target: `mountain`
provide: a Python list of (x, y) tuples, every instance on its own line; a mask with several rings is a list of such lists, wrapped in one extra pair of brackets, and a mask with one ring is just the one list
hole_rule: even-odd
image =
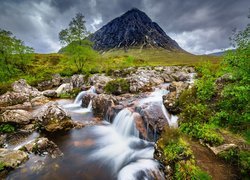
[[(229, 51), (229, 50), (224, 50), (222, 51), (217, 52), (208, 54), (205, 55), (218, 56), (222, 56)], [(235, 49), (230, 49), (230, 52), (231, 51), (235, 51)]]
[(122, 15), (114, 19), (93, 34), (90, 39), (94, 44), (94, 49), (106, 51), (106, 50), (123, 48), (125, 49), (133, 47), (145, 48), (149, 47), (156, 48), (161, 48), (166, 49), (172, 51), (183, 51), (177, 43), (168, 36), (166, 34), (158, 24), (154, 22), (143, 12), (138, 9), (134, 8)]

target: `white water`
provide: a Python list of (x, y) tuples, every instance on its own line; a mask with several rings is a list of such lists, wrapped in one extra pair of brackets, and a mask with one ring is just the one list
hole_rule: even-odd
[(93, 151), (89, 158), (89, 159), (93, 161), (98, 161), (102, 165), (110, 167), (114, 175), (120, 180), (128, 180), (141, 179), (141, 175), (146, 176), (146, 179), (153, 179), (151, 172), (153, 171), (158, 173), (160, 177), (164, 178), (159, 170), (159, 164), (154, 160), (153, 156), (154, 152), (154, 148), (153, 143), (139, 139), (139, 133), (135, 126), (135, 122), (133, 118), (133, 114), (130, 110), (125, 108), (117, 114), (114, 120), (113, 124), (108, 125), (104, 126), (97, 126), (93, 127), (92, 131), (99, 137), (96, 141), (97, 149)]
[(67, 109), (71, 110), (71, 112), (78, 113), (87, 113), (92, 111), (92, 100), (90, 101), (88, 106), (87, 108), (83, 108), (81, 107), (82, 101), (82, 99), (84, 95), (92, 93), (92, 94), (95, 93), (95, 88), (93, 85), (89, 90), (80, 92), (77, 96), (74, 101), (74, 103), (65, 105), (63, 107)]

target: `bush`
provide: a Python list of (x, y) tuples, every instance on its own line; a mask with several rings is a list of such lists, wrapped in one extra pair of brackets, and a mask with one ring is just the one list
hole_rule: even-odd
[(125, 79), (121, 78), (117, 78), (119, 79), (113, 80), (108, 82), (104, 88), (105, 92), (110, 94), (119, 95), (121, 94), (128, 93), (130, 88), (129, 82)]

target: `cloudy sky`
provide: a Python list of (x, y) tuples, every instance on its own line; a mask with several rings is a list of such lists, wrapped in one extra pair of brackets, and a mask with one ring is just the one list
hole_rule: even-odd
[(157, 22), (170, 37), (177, 41), (182, 48), (194, 54), (201, 54), (208, 53), (225, 49), (230, 47), (229, 36), (231, 35), (234, 28), (240, 29), (244, 28), (249, 21), (247, 17), (249, 14), (250, 0), (132, 0), (134, 1), (126, 0), (0, 0), (0, 28), (12, 31), (17, 37), (25, 41), (26, 44), (35, 48), (36, 52), (44, 53), (57, 52), (61, 45), (58, 39), (58, 34), (60, 30), (67, 27), (70, 21), (78, 11), (85, 15), (87, 23), (86, 24), (89, 31), (93, 32), (101, 27), (114, 18), (122, 14), (131, 8), (135, 7), (145, 12), (153, 21)]

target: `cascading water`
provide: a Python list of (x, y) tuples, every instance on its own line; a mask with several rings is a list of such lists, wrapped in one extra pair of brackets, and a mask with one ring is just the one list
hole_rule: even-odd
[(103, 165), (107, 166), (111, 168), (114, 175), (118, 179), (154, 179), (152, 172), (156, 173), (158, 177), (163, 178), (163, 176), (159, 170), (159, 164), (155, 161), (153, 157), (154, 149), (154, 144), (150, 142), (139, 139), (139, 133), (136, 128), (134, 119), (133, 114), (129, 109), (125, 108), (118, 113), (115, 118), (113, 124), (105, 126), (100, 126), (92, 127), (92, 131), (99, 136), (96, 142), (98, 148), (92, 152), (93, 153), (89, 157), (91, 161), (101, 161)]
[(84, 95), (92, 93), (93, 95), (95, 92), (95, 88), (93, 85), (89, 90), (80, 92), (77, 96), (74, 101), (74, 103), (65, 105), (63, 107), (67, 109), (70, 109), (72, 112), (77, 113), (84, 113), (91, 112), (92, 110), (92, 101), (90, 101), (88, 106), (87, 108), (83, 108), (81, 107), (82, 101), (82, 99)]

